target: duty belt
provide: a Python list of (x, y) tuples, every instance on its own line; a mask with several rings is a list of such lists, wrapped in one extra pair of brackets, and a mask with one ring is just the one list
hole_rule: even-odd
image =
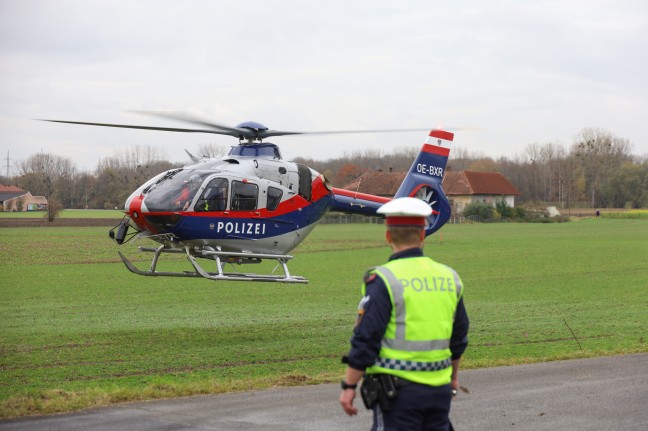
[(445, 360), (433, 362), (423, 362), (404, 360), (382, 358), (378, 358), (374, 365), (382, 368), (405, 371), (439, 371), (447, 368), (451, 366), (451, 359), (449, 358)]

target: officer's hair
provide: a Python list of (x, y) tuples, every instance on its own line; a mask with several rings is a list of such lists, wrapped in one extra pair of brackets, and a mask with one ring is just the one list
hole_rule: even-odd
[(398, 246), (415, 245), (419, 245), (421, 241), (420, 235), (423, 227), (411, 226), (389, 226), (388, 229), (390, 233), (392, 243)]

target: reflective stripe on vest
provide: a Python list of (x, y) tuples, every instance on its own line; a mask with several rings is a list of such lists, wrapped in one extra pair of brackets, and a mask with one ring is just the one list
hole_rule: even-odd
[[(450, 339), (408, 341), (405, 336), (406, 324), (406, 311), (405, 302), (403, 297), (404, 287), (401, 281), (394, 275), (392, 271), (384, 267), (380, 266), (375, 268), (375, 271), (379, 273), (388, 281), (392, 291), (395, 309), (395, 321), (396, 325), (395, 338), (391, 339), (383, 338), (382, 343), (382, 347), (396, 350), (417, 351), (444, 350), (450, 347)], [(457, 298), (460, 297), (462, 288), (460, 280), (456, 272), (452, 271), (454, 278)]]
[(451, 366), (451, 359), (434, 362), (423, 362), (402, 360), (383, 358), (378, 358), (375, 364), (377, 366), (388, 369), (404, 371), (439, 371), (447, 368)]

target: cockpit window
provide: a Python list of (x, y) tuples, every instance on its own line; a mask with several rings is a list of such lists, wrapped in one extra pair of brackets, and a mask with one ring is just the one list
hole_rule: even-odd
[(188, 210), (191, 203), (201, 185), (204, 180), (210, 173), (193, 170), (173, 170), (166, 174), (153, 184), (142, 191), (145, 195), (144, 202), (148, 210), (152, 212), (167, 211), (183, 211)]
[(270, 186), (267, 191), (267, 204), (266, 206), (268, 211), (275, 211), (281, 201), (283, 190)]
[(202, 194), (195, 204), (194, 210), (199, 212), (208, 211), (222, 211), (226, 210), (228, 198), (228, 180), (224, 178), (215, 178), (209, 181)]
[(231, 210), (254, 210), (257, 208), (258, 190), (258, 186), (252, 183), (236, 181), (232, 181)]

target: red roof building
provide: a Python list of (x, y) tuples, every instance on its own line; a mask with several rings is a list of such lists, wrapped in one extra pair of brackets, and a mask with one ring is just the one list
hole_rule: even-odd
[(454, 214), (461, 213), (468, 204), (479, 202), (495, 206), (497, 202), (504, 201), (511, 207), (515, 207), (515, 197), (521, 194), (513, 184), (500, 173), (496, 172), (485, 172), (463, 171), (458, 172), (450, 171), (446, 171), (442, 184), (444, 191), (450, 202)]

